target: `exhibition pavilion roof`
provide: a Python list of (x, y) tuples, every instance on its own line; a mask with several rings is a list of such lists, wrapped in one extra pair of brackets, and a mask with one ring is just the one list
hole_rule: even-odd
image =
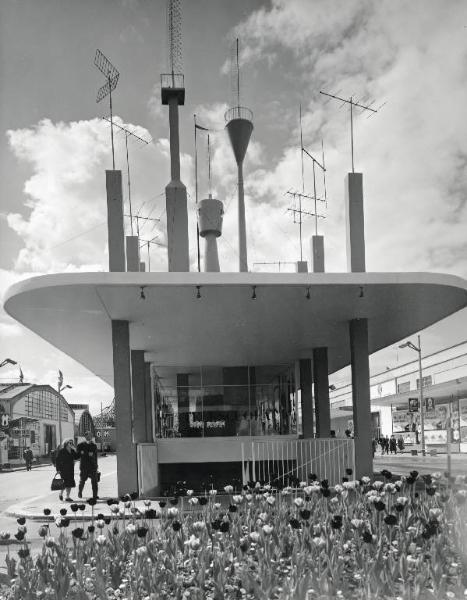
[(227, 366), (285, 364), (301, 358), (309, 358), (313, 348), (327, 346), (330, 374), (350, 363), (348, 321), (367, 317), (369, 326), (369, 352), (373, 353), (433, 324), (467, 306), (467, 280), (450, 275), (423, 273), (220, 273), (176, 272), (166, 273), (98, 272), (48, 275), (28, 279), (17, 283), (8, 290), (5, 299), (5, 309), (8, 314), (77, 361), (111, 385), (113, 380), (111, 320), (130, 321), (130, 349), (145, 350), (145, 359), (160, 366)]

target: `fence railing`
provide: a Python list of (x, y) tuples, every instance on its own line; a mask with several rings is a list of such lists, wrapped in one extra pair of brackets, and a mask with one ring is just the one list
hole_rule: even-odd
[(285, 485), (293, 478), (303, 481), (308, 481), (308, 476), (312, 473), (316, 475), (319, 480), (327, 479), (331, 485), (339, 484), (346, 475), (346, 469), (351, 469), (355, 473), (354, 439), (333, 439), (317, 438), (315, 439), (280, 440), (256, 440), (249, 442), (242, 442), (242, 475), (244, 484), (250, 481), (268, 481), (272, 483), (279, 482)]

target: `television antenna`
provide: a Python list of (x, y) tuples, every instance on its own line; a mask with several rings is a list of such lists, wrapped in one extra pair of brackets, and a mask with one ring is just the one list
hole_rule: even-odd
[(113, 170), (115, 170), (114, 140), (113, 135), (113, 123), (112, 100), (112, 91), (116, 89), (119, 77), (119, 72), (116, 68), (105, 56), (99, 49), (97, 49), (94, 61), (95, 66), (103, 73), (107, 80), (105, 84), (98, 90), (96, 101), (98, 103), (108, 95), (109, 95), (110, 112), (111, 134), (112, 158)]
[[(302, 117), (301, 103), (299, 107), (300, 131), (301, 157), (302, 179), (302, 193), (304, 193), (304, 155), (306, 155), (312, 160), (313, 178), (313, 184), (314, 192), (313, 196), (314, 202), (315, 230), (315, 235), (318, 235), (318, 219), (319, 217), (317, 209), (317, 202), (320, 201), (325, 203), (327, 208), (327, 196), (325, 174), (326, 170), (324, 160), (324, 144), (323, 140), (321, 141), (322, 149), (322, 164), (304, 147), (303, 142)], [(323, 174), (324, 198), (317, 198), (316, 173), (316, 165), (320, 168)], [(322, 219), (326, 217), (321, 215)]]
[(353, 121), (353, 113), (354, 107), (362, 109), (362, 111), (368, 111), (371, 113), (368, 118), (379, 111), (386, 103), (385, 102), (376, 109), (372, 108), (371, 106), (374, 102), (367, 106), (360, 103), (360, 101), (354, 101), (353, 96), (347, 99), (322, 91), (319, 93), (328, 97), (342, 102), (341, 107), (345, 104), (350, 104), (350, 115), (351, 151), (352, 173), (354, 173), (354, 144)]
[[(130, 169), (129, 162), (128, 141), (128, 137), (133, 137), (145, 144), (148, 145), (150, 142), (138, 136), (132, 131), (115, 123), (114, 124), (117, 128), (125, 133), (126, 158), (127, 164), (127, 173), (128, 191), (128, 195), (130, 215), (129, 214), (130, 219), (131, 235), (133, 235), (133, 221), (131, 199), (131, 190)], [(102, 117), (105, 121), (112, 122), (106, 117)]]
[(140, 247), (140, 249), (147, 248), (148, 262), (148, 271), (150, 271), (150, 244), (155, 245), (161, 247), (167, 248), (167, 244), (163, 242), (158, 242), (157, 240), (158, 236), (156, 236), (150, 240), (141, 240)]

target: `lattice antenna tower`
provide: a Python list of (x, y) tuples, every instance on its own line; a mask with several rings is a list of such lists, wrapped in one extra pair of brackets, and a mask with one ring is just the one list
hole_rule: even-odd
[(98, 103), (108, 95), (109, 95), (110, 114), (111, 132), (112, 162), (113, 166), (113, 170), (115, 170), (114, 136), (113, 135), (113, 119), (112, 96), (112, 91), (114, 91), (117, 85), (119, 77), (119, 72), (116, 68), (105, 56), (99, 49), (97, 49), (94, 61), (94, 65), (103, 73), (107, 81), (98, 91), (96, 101)]
[(321, 94), (330, 98), (342, 102), (340, 108), (346, 104), (350, 104), (350, 133), (351, 151), (351, 155), (352, 173), (354, 173), (354, 141), (353, 118), (354, 109), (356, 108), (361, 109), (361, 112), (367, 111), (371, 113), (368, 118), (372, 116), (380, 110), (386, 103), (381, 104), (377, 109), (371, 107), (371, 104), (375, 104), (373, 100), (370, 105), (366, 105), (362, 104), (360, 100), (355, 101), (353, 95), (348, 98), (343, 98), (339, 96), (322, 91), (320, 91), (320, 95)]
[(181, 0), (169, 0), (167, 6), (167, 42), (168, 68), (172, 76), (183, 73), (182, 54), (182, 29)]
[[(129, 214), (130, 222), (131, 234), (133, 237), (133, 220), (131, 198), (131, 189), (130, 166), (129, 161), (128, 138), (133, 137), (140, 142), (147, 145), (151, 143), (137, 135), (132, 131), (114, 122), (114, 126), (118, 128), (121, 131), (125, 133), (126, 158), (127, 164), (127, 173), (128, 193), (128, 197), (130, 216)], [(111, 121), (107, 117), (103, 117), (103, 119), (110, 122)]]

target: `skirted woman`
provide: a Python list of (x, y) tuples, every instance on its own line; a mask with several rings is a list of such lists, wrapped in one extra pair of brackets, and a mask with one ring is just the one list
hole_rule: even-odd
[[(70, 496), (71, 487), (76, 487), (74, 476), (74, 461), (78, 459), (79, 457), (75, 449), (74, 440), (70, 438), (63, 441), (62, 448), (58, 451), (56, 459), (56, 468), (64, 482), (63, 488), (65, 491), (65, 501), (72, 502), (73, 500)], [(61, 490), (59, 496), (60, 500), (63, 500), (63, 490)]]

